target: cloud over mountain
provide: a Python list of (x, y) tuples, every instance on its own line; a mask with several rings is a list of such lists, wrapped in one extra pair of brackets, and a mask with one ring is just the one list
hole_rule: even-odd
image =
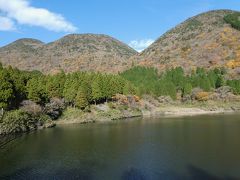
[(134, 40), (129, 43), (129, 46), (133, 48), (139, 52), (143, 51), (145, 49), (153, 43), (155, 41), (152, 39), (143, 39), (141, 40)]
[(0, 24), (0, 30), (11, 30), (14, 26), (14, 20), (17, 24), (24, 25), (35, 26), (42, 27), (51, 31), (62, 32), (75, 32), (77, 29), (73, 24), (69, 22), (60, 14), (55, 13), (43, 8), (38, 8), (31, 6), (30, 2), (27, 0), (0, 0), (0, 11), (2, 15), (2, 17), (0, 17), (0, 22), (4, 22)]

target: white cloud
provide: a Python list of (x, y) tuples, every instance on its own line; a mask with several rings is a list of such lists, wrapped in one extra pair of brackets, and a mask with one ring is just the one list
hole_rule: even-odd
[(0, 16), (0, 31), (11, 31), (15, 30), (15, 26), (13, 21), (9, 18)]
[(42, 27), (52, 31), (61, 32), (73, 32), (77, 30), (77, 28), (69, 22), (65, 20), (65, 19), (62, 15), (51, 12), (49, 10), (41, 8), (32, 7), (29, 2), (29, 0), (0, 0), (0, 12), (4, 14), (6, 17), (16, 21), (18, 24)]
[(145, 49), (153, 43), (155, 41), (152, 39), (144, 39), (142, 40), (134, 40), (129, 43), (129, 46), (133, 48), (139, 52), (143, 51)]

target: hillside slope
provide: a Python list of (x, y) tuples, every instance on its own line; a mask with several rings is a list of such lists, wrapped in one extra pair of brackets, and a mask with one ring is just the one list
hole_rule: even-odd
[(218, 10), (216, 11), (211, 11), (198, 15), (187, 20), (169, 31), (162, 36), (148, 48), (135, 58), (140, 65), (147, 66), (153, 66), (161, 70), (178, 66), (182, 66), (186, 71), (190, 72), (198, 67), (210, 68), (217, 67), (226, 67), (230, 76), (236, 76), (236, 74), (240, 73), (240, 31), (234, 28), (223, 20), (226, 15), (236, 12), (228, 10)]
[(62, 69), (67, 72), (71, 72), (79, 70), (84, 71), (88, 71), (111, 72), (115, 73), (122, 70), (127, 68), (129, 64), (127, 60), (132, 56), (137, 54), (137, 52), (123, 43), (109, 36), (104, 35), (86, 34), (71, 34), (51, 43), (45, 44), (40, 41), (32, 39), (21, 39), (14, 42), (4, 47), (0, 48), (0, 61), (5, 65), (12, 65), (13, 67), (17, 67), (23, 70), (38, 70), (47, 73), (53, 73), (57, 70)]

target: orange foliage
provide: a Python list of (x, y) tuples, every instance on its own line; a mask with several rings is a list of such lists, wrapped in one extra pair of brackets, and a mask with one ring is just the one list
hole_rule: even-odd
[(133, 96), (135, 101), (138, 102), (140, 101), (140, 97), (135, 95)]
[(200, 92), (198, 93), (197, 93), (195, 98), (197, 99), (195, 100), (202, 101), (207, 101), (209, 98), (209, 93), (207, 92)]
[(227, 62), (226, 65), (228, 68), (232, 68), (233, 69), (237, 67), (240, 67), (240, 61), (238, 60), (231, 60)]

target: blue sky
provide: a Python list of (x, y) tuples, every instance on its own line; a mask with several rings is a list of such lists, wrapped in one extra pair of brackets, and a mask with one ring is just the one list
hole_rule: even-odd
[(144, 48), (165, 32), (176, 25), (190, 17), (209, 10), (218, 9), (225, 9), (240, 10), (240, 0), (200, 0), (202, 1), (193, 0), (144, 0), (70, 0), (66, 1), (62, 0), (0, 0), (0, 47), (20, 38), (35, 38), (47, 43), (55, 40), (69, 33), (89, 33), (106, 34), (114, 37), (128, 44), (130, 44), (136, 49), (140, 50)]

